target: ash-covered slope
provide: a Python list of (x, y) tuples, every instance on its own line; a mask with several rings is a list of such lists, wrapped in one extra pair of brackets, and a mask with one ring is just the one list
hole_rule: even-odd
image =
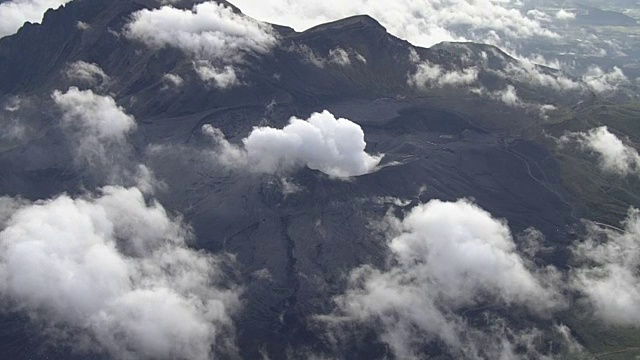
[[(378, 22), (367, 16), (357, 16), (299, 32), (280, 26), (269, 27), (274, 40), (267, 51), (246, 51), (240, 60), (202, 56), (208, 49), (185, 50), (175, 43), (151, 46), (126, 34), (135, 11), (160, 8), (159, 1), (76, 0), (47, 13), (41, 25), (27, 24), (15, 35), (0, 39), (0, 98), (10, 110), (3, 112), (4, 119), (18, 119), (26, 128), (23, 136), (3, 140), (0, 152), (0, 193), (33, 200), (50, 198), (65, 191), (73, 196), (114, 182), (110, 169), (77, 161), (78, 142), (60, 122), (64, 115), (52, 94), (76, 86), (114, 99), (116, 104), (135, 118), (137, 128), (126, 141), (107, 147), (108, 164), (122, 170), (145, 164), (160, 184), (154, 195), (170, 212), (182, 215), (193, 228), (196, 248), (212, 253), (228, 252), (236, 257), (237, 282), (243, 287), (241, 311), (234, 315), (238, 358), (301, 358), (315, 353), (342, 358), (383, 358), (390, 349), (373, 328), (349, 336), (339, 351), (334, 348), (327, 330), (319, 328), (316, 316), (332, 313), (333, 297), (345, 291), (347, 273), (364, 264), (383, 267), (388, 263), (386, 233), (378, 226), (388, 213), (399, 215), (432, 199), (451, 201), (469, 197), (497, 218), (506, 218), (514, 234), (533, 226), (545, 235), (545, 252), (534, 261), (543, 265), (566, 266), (567, 250), (583, 201), (564, 187), (560, 166), (544, 142), (532, 142), (549, 121), (547, 111), (567, 111), (571, 105), (594, 96), (577, 81), (549, 68), (519, 62), (493, 46), (467, 43), (444, 43), (426, 50), (389, 35)], [(385, 154), (376, 172), (341, 181), (305, 166), (286, 172), (259, 173), (220, 166), (202, 129), (207, 123), (222, 131), (236, 145), (258, 125), (281, 129), (293, 115), (306, 120), (312, 112), (324, 110), (351, 120), (364, 130), (367, 154)], [(68, 355), (69, 347), (25, 335), (40, 332), (7, 315), (0, 341), (0, 350), (15, 359), (44, 358), (51, 352), (57, 358), (86, 358), (86, 352)], [(531, 323), (548, 327), (558, 319), (553, 316), (541, 319), (501, 306), (489, 310), (524, 328)], [(238, 79), (230, 87), (202, 79), (200, 66), (232, 66)], [(435, 341), (422, 344), (423, 352), (441, 358), (457, 357), (446, 345)], [(99, 67), (88, 78), (69, 75), (72, 65), (81, 62)], [(485, 313), (468, 308), (470, 321), (482, 323)], [(178, 9), (190, 9), (200, 1), (178, 1), (171, 5)], [(133, 186), (131, 180), (120, 175), (118, 185)], [(96, 357), (113, 357), (102, 349), (93, 349)]]

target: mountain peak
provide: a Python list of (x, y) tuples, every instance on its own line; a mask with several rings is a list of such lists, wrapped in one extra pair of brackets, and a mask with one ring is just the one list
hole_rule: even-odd
[(335, 30), (356, 29), (374, 29), (379, 31), (386, 32), (386, 28), (380, 24), (377, 20), (368, 15), (356, 15), (350, 17), (316, 26), (304, 31), (305, 34)]

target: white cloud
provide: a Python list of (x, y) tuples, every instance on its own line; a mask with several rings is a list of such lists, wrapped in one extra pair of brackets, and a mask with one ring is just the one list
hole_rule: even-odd
[(268, 53), (277, 42), (274, 31), (270, 26), (253, 20), (245, 16), (234, 13), (232, 9), (221, 4), (210, 1), (195, 5), (192, 10), (182, 10), (167, 6), (152, 10), (144, 9), (132, 14), (132, 21), (126, 26), (126, 36), (138, 40), (150, 46), (160, 48), (169, 46), (177, 48), (194, 55), (201, 59), (239, 61), (246, 52)]
[(549, 113), (557, 109), (556, 106), (549, 104), (542, 104), (534, 102), (526, 101), (520, 98), (515, 87), (512, 85), (506, 85), (506, 87), (501, 90), (491, 91), (482, 86), (477, 88), (470, 89), (470, 92), (480, 96), (486, 97), (495, 101), (498, 101), (510, 107), (524, 110), (529, 113), (533, 113), (545, 120), (549, 118)]
[(355, 50), (349, 48), (345, 49), (338, 47), (337, 48), (330, 50), (327, 62), (337, 64), (343, 66), (347, 66), (352, 64), (351, 58), (355, 58), (355, 59), (363, 64), (367, 64), (367, 59)]
[(127, 137), (137, 126), (134, 117), (126, 113), (124, 109), (118, 105), (112, 97), (98, 95), (89, 90), (82, 91), (72, 86), (66, 93), (56, 90), (52, 96), (55, 103), (62, 113), (62, 128), (73, 143), (71, 147), (78, 165), (108, 180), (108, 184), (117, 184), (132, 185), (144, 181), (145, 171), (137, 162), (131, 161), (132, 146), (127, 141)]
[(371, 322), (376, 329), (380, 329), (381, 337), (399, 358), (417, 358), (416, 353), (423, 345), (435, 341), (443, 343), (452, 355), (463, 358), (517, 358), (513, 353), (516, 344), (522, 341), (515, 330), (499, 324), (504, 321), (497, 318), (493, 325), (477, 329), (465, 321), (456, 311), (488, 304), (504, 304), (525, 307), (535, 314), (544, 313), (563, 304), (562, 298), (555, 289), (557, 278), (555, 269), (536, 269), (518, 254), (510, 231), (506, 224), (467, 200), (448, 202), (433, 200), (426, 204), (414, 207), (402, 221), (392, 216), (389, 220), (393, 234), (388, 246), (392, 258), (387, 269), (381, 270), (366, 265), (355, 270), (350, 274), (350, 286), (346, 293), (335, 299), (339, 316), (324, 317), (325, 320)]
[(517, 94), (517, 91), (513, 85), (507, 85), (506, 89), (492, 93), (491, 97), (497, 100), (502, 102), (507, 105), (513, 107), (523, 107), (523, 103), (524, 104)]
[(167, 6), (152, 10), (145, 9), (132, 14), (133, 19), (126, 27), (125, 33), (127, 37), (140, 41), (152, 48), (174, 47), (193, 57), (193, 61), (206, 63), (195, 67), (200, 78), (224, 87), (235, 84), (235, 71), (231, 66), (242, 62), (248, 53), (266, 54), (277, 44), (276, 34), (270, 25), (258, 22), (241, 14), (237, 14), (230, 8), (212, 1), (208, 1), (194, 6), (192, 10), (183, 10)]
[(11, 97), (5, 102), (4, 106), (4, 110), (5, 110), (12, 113), (17, 111), (21, 109), (23, 105), (24, 100), (22, 97), (18, 96), (13, 96), (15, 97)]
[(351, 65), (351, 60), (350, 60), (348, 52), (341, 48), (337, 48), (332, 50), (331, 50), (329, 54), (329, 61), (336, 64), (344, 66)]
[(614, 134), (610, 132), (606, 126), (601, 127), (595, 128), (586, 133), (569, 133), (563, 136), (559, 141), (561, 145), (572, 142), (576, 142), (584, 149), (598, 156), (599, 160), (599, 164), (603, 170), (625, 176), (631, 174), (640, 172), (640, 155), (636, 149), (631, 146), (626, 144)]
[(417, 69), (415, 73), (409, 76), (408, 82), (410, 85), (425, 89), (431, 87), (442, 87), (451, 86), (455, 87), (459, 86), (470, 85), (478, 80), (478, 69), (474, 67), (465, 68), (460, 70), (455, 69), (451, 70), (445, 70), (442, 66), (426, 61), (417, 65)]
[(67, 3), (72, 0), (11, 0), (0, 4), (0, 19), (3, 19), (0, 23), (0, 38), (6, 36), (16, 33), (21, 26), (27, 21), (33, 23), (40, 22), (48, 9), (55, 8)]
[(364, 56), (356, 52), (355, 51), (355, 56), (357, 60), (364, 64), (367, 64), (368, 61), (367, 60)]
[(629, 80), (620, 68), (614, 67), (610, 72), (606, 72), (595, 66), (590, 67), (584, 75), (579, 79), (574, 80), (561, 71), (551, 72), (543, 70), (538, 63), (542, 63), (549, 67), (560, 68), (559, 62), (549, 62), (543, 57), (537, 56), (531, 59), (527, 58), (520, 58), (517, 63), (509, 63), (505, 65), (504, 70), (489, 70), (498, 76), (508, 80), (513, 80), (533, 85), (533, 86), (550, 88), (558, 92), (568, 92), (572, 91), (577, 92), (589, 90), (604, 96), (611, 95), (617, 91), (621, 85), (631, 84)]
[(5, 229), (7, 221), (11, 218), (16, 211), (23, 206), (28, 204), (28, 201), (18, 198), (14, 198), (6, 196), (0, 196), (0, 229)]
[(341, 66), (347, 66), (352, 65), (352, 58), (354, 58), (365, 65), (367, 62), (366, 58), (353, 49), (349, 48), (345, 49), (338, 47), (330, 50), (326, 57), (317, 53), (307, 45), (302, 44), (295, 46), (288, 47), (288, 51), (295, 52), (301, 55), (304, 62), (312, 64), (319, 68), (323, 68), (328, 64), (333, 64)]
[(184, 84), (184, 80), (180, 75), (168, 73), (163, 76), (162, 80), (168, 88), (169, 86), (174, 87), (180, 87)]
[(62, 112), (62, 123), (67, 133), (79, 143), (73, 147), (77, 158), (97, 166), (103, 166), (112, 157), (108, 150), (115, 144), (119, 146), (126, 144), (126, 136), (132, 131), (136, 129), (136, 123), (134, 118), (126, 113), (123, 108), (117, 105), (114, 99), (109, 96), (98, 95), (89, 90), (82, 91), (75, 87), (71, 87), (65, 94), (56, 89), (52, 96), (55, 103)]
[(81, 21), (77, 21), (76, 24), (76, 28), (83, 31), (86, 30), (88, 30), (90, 27), (90, 25), (86, 23)]
[(70, 87), (66, 93), (56, 90), (52, 96), (55, 103), (63, 112), (63, 120), (67, 126), (78, 126), (94, 136), (101, 139), (123, 139), (128, 133), (136, 128), (135, 119), (130, 115), (126, 114), (123, 108), (117, 105), (114, 99), (109, 96), (103, 96), (95, 94), (90, 90), (86, 90), (82, 91), (75, 87)]
[(415, 208), (401, 222), (401, 234), (393, 239), (388, 246), (401, 266), (419, 274), (424, 281), (437, 284), (440, 297), (451, 304), (463, 305), (475, 302), (481, 290), (488, 289), (506, 303), (523, 303), (535, 308), (552, 306), (553, 301), (548, 292), (530, 271), (517, 253), (510, 231), (503, 220), (496, 219), (476, 205), (465, 200), (460, 200), (454, 203), (434, 200), (426, 204)]
[(334, 177), (349, 177), (363, 175), (374, 171), (381, 160), (381, 156), (372, 156), (365, 152), (366, 143), (364, 139), (364, 133), (360, 126), (346, 119), (337, 119), (328, 111), (312, 114), (309, 119), (304, 120), (293, 117), (288, 125), (282, 129), (266, 127), (256, 127), (242, 142), (242, 146), (237, 146), (229, 143), (222, 132), (209, 125), (203, 126), (203, 131), (217, 143), (217, 159), (228, 167), (242, 167), (258, 173), (285, 173), (304, 166), (317, 170)]
[(582, 79), (591, 90), (598, 94), (607, 95), (617, 91), (621, 85), (629, 84), (630, 82), (626, 75), (625, 75), (621, 69), (614, 67), (609, 73), (596, 66), (591, 66)]
[(208, 61), (199, 61), (193, 64), (197, 75), (204, 82), (212, 84), (221, 89), (224, 89), (230, 87), (239, 83), (235, 70), (232, 66), (225, 66), (221, 69), (216, 68)]
[(557, 110), (557, 107), (553, 105), (549, 104), (541, 104), (543, 105), (539, 105), (539, 115), (542, 119), (547, 120), (549, 119), (549, 113), (553, 112)]
[(539, 22), (547, 22), (551, 21), (551, 20), (550, 16), (546, 13), (542, 11), (536, 9), (532, 9), (532, 10), (527, 11), (526, 15), (531, 18)]
[(510, 63), (505, 67), (504, 74), (500, 74), (505, 78), (512, 78), (518, 81), (525, 82), (538, 86), (548, 87), (558, 91), (581, 90), (581, 84), (561, 74), (550, 74), (542, 71), (539, 66), (533, 61), (526, 59), (522, 59), (518, 61), (517, 65)]
[[(590, 67), (582, 77), (578, 79), (572, 79), (559, 69), (563, 67), (557, 60), (550, 61), (540, 55), (533, 55), (528, 58), (520, 56), (516, 54), (517, 62), (510, 62), (505, 64), (504, 69), (496, 70), (488, 69), (486, 70), (506, 80), (520, 82), (530, 84), (537, 87), (544, 87), (552, 89), (558, 92), (577, 92), (590, 90), (600, 95), (610, 95), (614, 93), (623, 85), (630, 84), (630, 80), (626, 76), (621, 69), (614, 67), (611, 71), (607, 72), (596, 66)], [(557, 70), (554, 71), (543, 69), (540, 64)], [(486, 65), (486, 59), (481, 62)]]
[(572, 20), (576, 18), (576, 14), (565, 10), (564, 9), (560, 9), (555, 15), (556, 19), (561, 20)]
[(15, 113), (15, 112), (19, 110), (19, 101), (17, 107), (13, 111), (9, 104), (5, 109), (0, 110), (0, 140), (2, 140), (2, 145), (7, 145), (13, 143), (18, 143), (24, 141), (25, 139), (32, 130), (26, 123), (23, 118)]
[(62, 195), (50, 200), (12, 206), (13, 213), (0, 230), (0, 295), (4, 310), (24, 312), (47, 333), (54, 331), (61, 338), (88, 351), (105, 351), (115, 358), (180, 358), (209, 359), (212, 345), (223, 346), (233, 340), (230, 314), (239, 307), (237, 290), (219, 288), (224, 278), (219, 266), (221, 259), (190, 249), (187, 245), (189, 231), (176, 219), (172, 219), (159, 203), (146, 200), (137, 188), (104, 187), (98, 196), (88, 195), (76, 198)]
[(515, 2), (495, 0), (440, 0), (436, 1), (404, 0), (390, 2), (381, 0), (361, 0), (351, 1), (331, 0), (323, 1), (277, 0), (266, 2), (247, 0), (238, 0), (233, 3), (240, 7), (247, 14), (261, 20), (291, 26), (299, 30), (304, 30), (313, 26), (355, 15), (368, 14), (382, 23), (391, 33), (416, 45), (428, 47), (443, 41), (470, 40), (478, 40), (490, 31), (499, 32), (505, 37), (514, 39), (537, 36), (548, 37), (558, 37), (558, 35), (548, 30), (536, 19), (525, 16), (516, 7)]
[(302, 60), (306, 63), (309, 63), (319, 68), (324, 68), (326, 64), (327, 60), (321, 56), (317, 54), (308, 46), (303, 44), (297, 46), (293, 46), (288, 49), (289, 51), (298, 53), (302, 56)]
[(588, 235), (586, 240), (573, 246), (572, 251), (578, 263), (571, 271), (573, 286), (585, 295), (587, 299), (594, 308), (596, 316), (610, 324), (617, 325), (640, 327), (640, 275), (638, 271), (640, 264), (640, 212), (636, 209), (630, 209), (622, 231), (610, 229), (604, 229), (593, 223), (588, 223)]
[(110, 77), (97, 65), (93, 63), (89, 63), (82, 61), (78, 61), (69, 65), (65, 73), (68, 78), (75, 81), (79, 81), (90, 86), (103, 85), (107, 84), (110, 80)]

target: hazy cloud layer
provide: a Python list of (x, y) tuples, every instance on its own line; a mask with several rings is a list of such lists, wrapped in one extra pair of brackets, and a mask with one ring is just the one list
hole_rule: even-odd
[(216, 143), (216, 157), (223, 164), (232, 168), (243, 168), (260, 173), (285, 173), (306, 166), (334, 177), (349, 177), (363, 175), (374, 171), (381, 160), (381, 156), (372, 156), (365, 152), (366, 143), (364, 139), (364, 133), (360, 126), (346, 119), (337, 118), (329, 112), (313, 113), (309, 119), (304, 120), (293, 117), (288, 125), (282, 129), (267, 127), (257, 127), (243, 140), (241, 146), (229, 143), (222, 132), (209, 125), (203, 127), (204, 133), (210, 136)]
[(25, 119), (34, 115), (28, 112), (23, 110), (35, 108), (27, 98), (16, 97), (8, 98), (0, 108), (0, 147), (8, 147), (17, 144), (19, 144), (26, 140), (33, 132), (33, 130), (30, 125)]
[(423, 89), (431, 87), (462, 86), (466, 86), (477, 82), (479, 72), (477, 68), (471, 67), (458, 70), (457, 69), (447, 70), (442, 67), (442, 66), (425, 61), (421, 63), (417, 64), (417, 69), (415, 73), (409, 76), (409, 84)]
[(210, 1), (195, 5), (192, 10), (181, 10), (168, 5), (154, 10), (143, 9), (133, 14), (133, 19), (126, 27), (125, 33), (127, 37), (140, 41), (152, 48), (174, 47), (193, 57), (194, 61), (207, 63), (196, 66), (197, 73), (204, 80), (209, 80), (218, 85), (225, 87), (233, 83), (228, 80), (231, 75), (235, 78), (232, 65), (242, 62), (246, 54), (251, 53), (263, 54), (270, 52), (277, 42), (276, 36), (271, 26), (256, 21), (248, 17), (234, 13), (232, 9)]
[(212, 344), (220, 350), (232, 351), (232, 326), (230, 315), (238, 306), (238, 292), (218, 287), (223, 279), (218, 258), (187, 248), (189, 233), (178, 219), (171, 218), (159, 203), (146, 200), (137, 188), (105, 187), (98, 194), (74, 198), (64, 195), (49, 200), (32, 203), (0, 201), (13, 214), (3, 221), (0, 237), (0, 296), (4, 310), (23, 311), (46, 332), (53, 331), (57, 336), (82, 350), (105, 351), (115, 358), (127, 359), (140, 358), (168, 359), (172, 358), (209, 359)]
[(41, 21), (45, 12), (49, 9), (58, 7), (71, 1), (72, 0), (11, 0), (0, 4), (0, 28), (0, 38), (9, 35), (15, 34), (26, 21), (34, 23)]
[(640, 155), (635, 148), (625, 143), (614, 134), (610, 132), (606, 126), (602, 126), (591, 130), (587, 132), (569, 133), (560, 138), (559, 143), (562, 145), (573, 143), (577, 143), (581, 148), (594, 154), (599, 158), (599, 164), (603, 170), (624, 176), (640, 172)]
[(478, 40), (485, 37), (492, 32), (497, 32), (508, 38), (516, 38), (537, 36), (550, 37), (558, 36), (546, 29), (537, 20), (526, 16), (514, 7), (518, 4), (508, 1), (486, 0), (441, 0), (435, 1), (403, 0), (391, 2), (379, 0), (364, 0), (350, 1), (332, 0), (320, 2), (308, 1), (281, 0), (266, 2), (247, 0), (238, 0), (234, 3), (249, 15), (264, 21), (291, 26), (301, 31), (319, 24), (341, 19), (353, 15), (367, 14), (378, 20), (393, 34), (420, 46), (431, 46), (441, 41), (470, 40)]
[(589, 68), (587, 72), (582, 79), (589, 89), (598, 94), (605, 95), (616, 92), (620, 86), (625, 85), (630, 83), (630, 81), (621, 69), (614, 67), (611, 71), (607, 72), (596, 66), (594, 66)]
[[(620, 68), (615, 67), (608, 71), (592, 65), (580, 78), (572, 78), (565, 72), (561, 70), (562, 65), (557, 62), (550, 62), (542, 56), (529, 58), (517, 56), (515, 61), (493, 48), (478, 53), (462, 43), (448, 43), (441, 46), (446, 49), (450, 49), (459, 54), (462, 66), (446, 69), (441, 65), (421, 60), (415, 51), (411, 53), (410, 60), (416, 64), (416, 70), (408, 75), (409, 79), (409, 84), (424, 89), (448, 86), (466, 87), (476, 83), (480, 71), (499, 77), (510, 83), (524, 83), (531, 86), (549, 89), (559, 93), (583, 93), (590, 91), (605, 97), (615, 94), (623, 86), (632, 83)], [(488, 93), (487, 89), (481, 88), (483, 92)]]
[(460, 316), (456, 315), (457, 310), (489, 304), (526, 307), (533, 313), (542, 313), (561, 305), (563, 301), (555, 288), (554, 282), (557, 277), (555, 269), (536, 269), (518, 254), (510, 231), (506, 224), (467, 200), (448, 202), (434, 200), (411, 210), (403, 220), (393, 217), (389, 219), (394, 234), (389, 243), (391, 262), (388, 269), (382, 270), (364, 266), (350, 273), (350, 287), (345, 294), (335, 299), (340, 316), (327, 318), (332, 321), (353, 321), (375, 324), (374, 328), (379, 329), (381, 337), (399, 358), (416, 358), (422, 345), (435, 341), (443, 343), (452, 355), (465, 358), (517, 358), (514, 348), (523, 341), (520, 335), (536, 330), (530, 329), (523, 332), (509, 328), (500, 317), (492, 319), (486, 327), (476, 329)]
[(85, 84), (89, 86), (96, 86), (107, 85), (111, 79), (97, 64), (84, 62), (85, 61), (78, 61), (70, 64), (67, 68), (65, 75), (71, 80), (80, 82), (81, 84)]
[(515, 87), (511, 85), (507, 85), (504, 89), (491, 92), (489, 92), (485, 89), (478, 90), (478, 94), (486, 96), (495, 101), (499, 101), (508, 106), (514, 108), (519, 108), (529, 112), (537, 113), (540, 118), (544, 119), (548, 119), (548, 113), (557, 109), (556, 106), (548, 104), (541, 104), (534, 102), (525, 101), (520, 98)]
[(542, 70), (539, 65), (533, 61), (526, 59), (521, 59), (515, 64), (509, 63), (506, 67), (504, 73), (500, 74), (505, 78), (510, 78), (536, 86), (547, 87), (560, 92), (575, 90), (581, 90), (582, 84), (569, 78), (561, 73), (551, 74)]
[(636, 209), (630, 209), (627, 218), (623, 223), (622, 232), (611, 229), (605, 229), (592, 223), (588, 223), (588, 235), (586, 240), (573, 246), (572, 251), (578, 263), (572, 270), (572, 286), (585, 295), (590, 304), (594, 307), (596, 316), (609, 324), (640, 327), (640, 275), (638, 271), (640, 264), (640, 212)]

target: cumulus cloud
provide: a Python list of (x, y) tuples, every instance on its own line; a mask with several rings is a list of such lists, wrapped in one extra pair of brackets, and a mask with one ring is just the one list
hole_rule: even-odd
[(602, 228), (594, 223), (588, 222), (588, 235), (586, 239), (572, 247), (572, 251), (577, 263), (571, 271), (573, 287), (583, 293), (595, 310), (595, 314), (601, 319), (609, 324), (627, 326), (640, 326), (640, 274), (638, 270), (640, 266), (640, 210), (632, 208), (623, 224), (624, 228), (620, 231), (609, 228)]
[(238, 0), (233, 3), (249, 15), (264, 21), (291, 26), (300, 31), (319, 24), (341, 19), (352, 15), (368, 14), (382, 23), (391, 33), (416, 45), (428, 47), (443, 41), (476, 40), (483, 37), (491, 31), (496, 32), (507, 38), (517, 39), (525, 37), (557, 37), (558, 35), (545, 28), (538, 20), (524, 15), (509, 2), (490, 0), (447, 0), (435, 1), (403, 0), (391, 2), (379, 0), (366, 0), (348, 1), (332, 0), (320, 2), (312, 1), (276, 0), (268, 3), (248, 0)]
[(364, 133), (360, 126), (346, 119), (340, 118), (336, 119), (329, 111), (312, 114), (309, 119), (304, 120), (292, 117), (288, 125), (282, 129), (267, 127), (257, 127), (243, 140), (241, 146), (229, 143), (222, 132), (208, 124), (203, 127), (203, 132), (211, 137), (216, 143), (216, 158), (225, 165), (234, 168), (245, 168), (258, 173), (285, 173), (304, 166), (320, 171), (330, 176), (343, 178), (363, 175), (374, 171), (381, 160), (381, 156), (372, 156), (365, 152), (366, 143), (364, 139)]
[(502, 102), (507, 105), (513, 107), (521, 107), (523, 103), (517, 94), (517, 91), (514, 86), (508, 84), (505, 89), (491, 93), (491, 97), (495, 99)]
[(147, 175), (148, 169), (132, 160), (132, 147), (127, 141), (127, 137), (137, 126), (134, 117), (130, 115), (109, 96), (97, 95), (91, 90), (80, 90), (75, 87), (70, 87), (67, 92), (55, 91), (52, 95), (54, 102), (61, 112), (61, 122), (63, 130), (73, 142), (72, 149), (78, 166), (88, 169), (110, 184), (123, 184), (130, 185), (142, 183), (150, 183)]
[(556, 19), (561, 20), (572, 20), (576, 18), (576, 14), (565, 10), (564, 9), (560, 9), (555, 15)]
[(104, 152), (104, 144), (111, 142), (123, 142), (128, 134), (136, 128), (135, 118), (126, 113), (124, 109), (116, 104), (115, 100), (109, 96), (98, 95), (89, 90), (82, 91), (75, 87), (71, 87), (68, 91), (64, 93), (58, 90), (54, 91), (52, 98), (62, 112), (62, 120), (64, 126), (81, 135), (80, 151), (87, 156), (107, 156)]
[(344, 49), (340, 48), (337, 48), (330, 51), (329, 56), (330, 62), (345, 66), (347, 65), (351, 65), (351, 61), (349, 57), (349, 54)]
[(3, 19), (0, 23), (0, 38), (6, 36), (16, 33), (21, 26), (26, 22), (40, 22), (48, 9), (55, 8), (67, 3), (72, 0), (13, 0), (0, 3), (0, 19)]
[(559, 143), (563, 145), (574, 142), (578, 144), (584, 149), (596, 155), (599, 159), (599, 164), (603, 170), (624, 176), (640, 172), (640, 155), (635, 148), (625, 143), (614, 134), (610, 132), (606, 126), (602, 126), (591, 130), (587, 132), (569, 133), (559, 139)]
[(208, 61), (199, 61), (194, 64), (195, 71), (199, 78), (205, 82), (215, 85), (217, 87), (222, 89), (230, 87), (239, 83), (235, 69), (231, 66), (225, 66), (221, 69), (215, 67)]
[[(527, 304), (533, 307), (548, 307), (553, 305), (554, 301), (549, 292), (527, 268), (526, 264), (515, 251), (515, 245), (509, 229), (503, 220), (493, 218), (490, 214), (469, 201), (446, 202), (435, 200), (415, 208), (400, 223), (401, 234), (392, 239), (389, 246), (400, 266), (420, 272), (428, 281), (438, 285), (439, 295), (444, 301), (460, 305), (474, 303), (482, 289), (490, 289), (498, 297), (508, 303), (514, 302)], [(414, 264), (420, 264), (414, 270)]]
[(194, 6), (192, 10), (185, 10), (177, 9), (169, 5), (153, 10), (144, 9), (132, 14), (132, 21), (126, 26), (125, 33), (127, 37), (141, 42), (152, 48), (174, 47), (193, 57), (196, 62), (205, 61), (207, 66), (197, 66), (196, 70), (201, 78), (212, 80), (216, 84), (229, 85), (230, 71), (228, 70), (231, 66), (242, 62), (248, 53), (266, 54), (278, 43), (275, 33), (271, 26), (254, 20), (241, 14), (237, 14), (230, 8), (212, 1), (208, 1)]
[[(514, 353), (521, 334), (505, 325), (503, 319), (495, 318), (484, 328), (476, 329), (456, 313), (460, 310), (490, 304), (506, 306), (519, 306), (541, 314), (562, 305), (563, 301), (555, 287), (556, 269), (536, 269), (518, 254), (510, 231), (504, 220), (498, 219), (469, 201), (446, 202), (434, 200), (413, 208), (402, 221), (392, 216), (389, 220), (393, 234), (388, 244), (391, 260), (388, 269), (376, 269), (370, 266), (363, 266), (351, 272), (349, 289), (336, 299), (338, 320), (372, 323), (381, 331), (381, 339), (388, 344), (398, 358), (416, 358), (420, 348), (432, 342), (442, 342), (453, 356), (465, 358), (517, 358)], [(323, 319), (336, 321), (335, 315)]]
[(55, 103), (63, 112), (63, 120), (67, 126), (78, 126), (100, 139), (123, 139), (128, 133), (136, 128), (135, 120), (132, 116), (127, 114), (122, 107), (118, 106), (112, 97), (98, 95), (89, 90), (82, 91), (75, 87), (71, 87), (67, 92), (63, 93), (57, 89), (52, 96)]
[(527, 11), (526, 15), (531, 18), (539, 22), (547, 22), (551, 21), (551, 20), (550, 16), (546, 13), (537, 9), (533, 9), (528, 11)]
[(245, 16), (234, 13), (231, 8), (210, 1), (198, 4), (191, 10), (182, 10), (167, 6), (153, 10), (144, 9), (132, 14), (133, 20), (127, 25), (126, 35), (150, 46), (159, 48), (167, 46), (172, 46), (199, 57), (212, 60), (217, 59), (229, 59), (240, 60), (245, 52), (252, 51), (259, 53), (268, 53), (276, 43), (275, 34), (270, 26), (253, 20)]
[(95, 86), (106, 85), (110, 81), (110, 77), (96, 64), (82, 61), (78, 61), (69, 65), (65, 73), (68, 78), (74, 81), (78, 81), (89, 86)]
[(220, 258), (190, 249), (187, 245), (190, 235), (179, 219), (172, 218), (156, 201), (147, 201), (137, 188), (105, 187), (98, 194), (72, 198), (64, 194), (50, 200), (27, 203), (13, 204), (13, 213), (2, 225), (0, 237), (0, 295), (3, 310), (24, 312), (47, 333), (53, 332), (82, 351), (104, 352), (121, 359), (144, 358), (163, 359), (178, 358), (209, 359), (212, 350), (232, 351), (233, 328), (230, 316), (238, 307), (238, 291), (232, 287), (225, 288)]
[(408, 81), (410, 85), (425, 89), (431, 87), (462, 86), (471, 84), (477, 81), (478, 77), (478, 69), (474, 67), (465, 68), (460, 70), (455, 69), (449, 70), (444, 69), (442, 66), (426, 61), (417, 65), (417, 69), (415, 73), (409, 76)]
[(184, 83), (184, 79), (180, 76), (176, 74), (166, 73), (168, 74), (163, 75), (162, 80), (166, 87), (166, 88), (173, 87), (180, 87), (185, 84)]
[(605, 95), (610, 94), (617, 91), (621, 85), (629, 84), (630, 81), (621, 69), (614, 67), (611, 71), (607, 72), (596, 66), (591, 66), (582, 79), (589, 89), (598, 94)]

